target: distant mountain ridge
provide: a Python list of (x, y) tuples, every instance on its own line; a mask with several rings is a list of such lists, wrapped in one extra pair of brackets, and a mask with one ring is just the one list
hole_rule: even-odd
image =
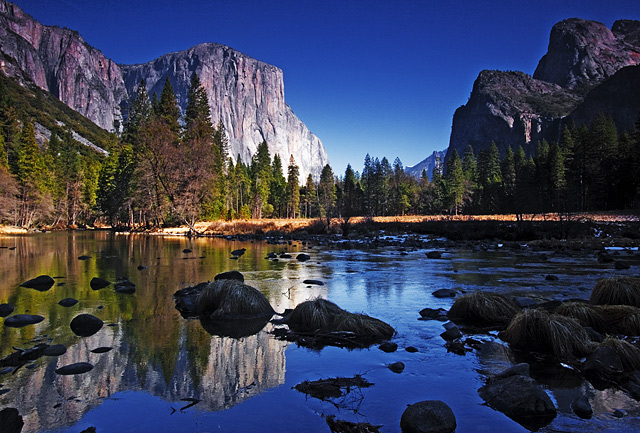
[(85, 116), (104, 129), (117, 131), (122, 125), (126, 110), (141, 80), (145, 78), (150, 94), (159, 90), (168, 76), (183, 114), (186, 107), (188, 84), (193, 71), (197, 73), (208, 97), (214, 122), (223, 121), (229, 140), (230, 154), (234, 159), (239, 154), (246, 163), (262, 140), (266, 140), (272, 157), (277, 152), (285, 163), (293, 155), (299, 167), (302, 180), (311, 172), (317, 179), (323, 166), (329, 162), (322, 142), (300, 121), (284, 100), (284, 87), (282, 70), (219, 44), (202, 44), (181, 52), (167, 54), (151, 62), (134, 65), (119, 65), (107, 58), (98, 50), (87, 44), (77, 32), (64, 28), (42, 25), (14, 4), (4, 0), (0, 0), (0, 70), (24, 84), (31, 82), (54, 95), (67, 105)]
[(445, 151), (434, 151), (431, 155), (422, 161), (415, 165), (410, 167), (405, 167), (405, 172), (415, 177), (421, 177), (423, 170), (426, 170), (428, 178), (431, 180), (433, 177), (433, 171), (436, 166), (438, 158), (442, 162), (444, 161)]
[(494, 142), (502, 153), (508, 148), (521, 145), (530, 151), (536, 142), (543, 139), (557, 140), (563, 127), (571, 122), (590, 123), (600, 111), (613, 117), (619, 130), (628, 130), (640, 115), (640, 87), (637, 83), (640, 70), (640, 21), (619, 20), (609, 29), (603, 24), (593, 21), (571, 18), (554, 25), (551, 31), (548, 50), (539, 63), (533, 76), (517, 71), (481, 71), (474, 84), (469, 101), (455, 111), (447, 156), (455, 149), (461, 156), (468, 145), (472, 146), (476, 154)]

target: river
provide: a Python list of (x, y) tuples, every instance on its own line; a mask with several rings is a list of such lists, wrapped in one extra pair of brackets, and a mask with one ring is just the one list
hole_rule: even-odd
[[(370, 250), (344, 249), (298, 241), (275, 242), (121, 234), (87, 231), (0, 237), (0, 302), (15, 306), (15, 313), (44, 315), (45, 321), (21, 328), (1, 327), (0, 357), (41, 342), (66, 345), (68, 351), (60, 356), (44, 356), (15, 371), (0, 375), (0, 408), (16, 408), (24, 420), (23, 432), (79, 432), (94, 426), (97, 432), (329, 432), (325, 417), (382, 425), (380, 432), (400, 432), (400, 418), (407, 405), (424, 400), (442, 400), (454, 410), (459, 432), (526, 432), (526, 428), (484, 404), (477, 392), (488, 376), (513, 364), (513, 358), (496, 333), (472, 336), (485, 343), (482, 349), (461, 355), (447, 352), (441, 335), (442, 322), (418, 320), (424, 307), (449, 309), (453, 299), (436, 299), (431, 292), (445, 287), (465, 291), (484, 290), (549, 299), (586, 298), (599, 277), (632, 274), (598, 262), (594, 254), (508, 249), (498, 244), (483, 248), (442, 249), (442, 259), (428, 259), (424, 249), (389, 247)], [(183, 319), (174, 306), (174, 291), (213, 279), (216, 273), (238, 269), (247, 283), (259, 289), (278, 313), (316, 296), (329, 299), (348, 311), (365, 313), (391, 324), (398, 331), (393, 340), (400, 349), (388, 354), (376, 347), (352, 350), (330, 347), (317, 351), (278, 340), (270, 332), (275, 325), (269, 323), (258, 334), (238, 339), (210, 335), (196, 319)], [(568, 370), (541, 381), (559, 409), (558, 417), (540, 431), (638, 431), (640, 405), (619, 390), (598, 391)], [(292, 388), (301, 381), (361, 375), (375, 385), (324, 401), (303, 394)], [(77, 337), (68, 325), (80, 313), (96, 315), (106, 325), (91, 337)], [(95, 276), (114, 282), (127, 278), (137, 286), (134, 294), (117, 294), (112, 287), (92, 291), (89, 282)], [(572, 413), (569, 404), (579, 394), (587, 394), (595, 412), (592, 420), (582, 420)], [(40, 291), (18, 286), (37, 275), (54, 276), (55, 284), (50, 290)], [(87, 373), (67, 376), (55, 374), (57, 367), (87, 361), (95, 367)], [(293, 257), (276, 261), (265, 259), (268, 252), (289, 252)], [(394, 373), (386, 366), (399, 360), (406, 365), (403, 373)], [(66, 297), (80, 301), (70, 308), (57, 304)], [(310, 254), (311, 260), (299, 263), (294, 256), (299, 252)], [(245, 247), (246, 253), (234, 261), (231, 251)], [(303, 284), (306, 279), (321, 280), (324, 286)], [(625, 416), (621, 421), (611, 414), (618, 408)], [(544, 279), (549, 273), (559, 277), (554, 282)], [(99, 354), (91, 351), (103, 347), (112, 349)], [(418, 350), (414, 354), (404, 350), (411, 345)]]

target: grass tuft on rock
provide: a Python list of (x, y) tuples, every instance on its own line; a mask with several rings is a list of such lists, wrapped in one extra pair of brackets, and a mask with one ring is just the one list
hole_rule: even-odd
[(572, 361), (591, 352), (592, 344), (582, 325), (576, 319), (556, 314), (551, 314), (543, 310), (526, 310), (516, 315), (502, 335), (503, 339), (508, 342), (513, 349), (550, 354), (563, 361)]
[(606, 334), (620, 334), (632, 336), (636, 336), (640, 335), (640, 308), (624, 305), (594, 305), (577, 302), (571, 302), (560, 305), (554, 313), (576, 319), (581, 325), (591, 327), (598, 332)]
[(255, 318), (273, 315), (274, 311), (266, 297), (257, 289), (235, 280), (219, 280), (210, 283), (202, 290), (198, 297), (197, 304), (197, 312), (200, 317), (205, 317), (212, 320), (222, 320), (248, 318)]
[(303, 302), (292, 311), (287, 320), (290, 329), (297, 333), (307, 333), (322, 334), (340, 332), (352, 333), (361, 336), (379, 340), (390, 339), (396, 331), (390, 325), (378, 319), (362, 314), (352, 313), (342, 309), (334, 303), (321, 298)]
[(448, 317), (455, 322), (460, 322), (468, 325), (479, 326), (490, 326), (495, 325), (506, 326), (520, 310), (506, 297), (500, 294), (480, 291), (476, 292), (464, 295), (455, 301), (448, 313)]
[(590, 299), (590, 304), (601, 305), (627, 305), (640, 307), (640, 278), (636, 277), (614, 277), (599, 280), (592, 291)]
[(640, 348), (627, 341), (612, 337), (607, 337), (599, 346), (607, 346), (613, 348), (620, 358), (621, 359), (624, 370), (629, 372), (633, 371), (640, 370)]

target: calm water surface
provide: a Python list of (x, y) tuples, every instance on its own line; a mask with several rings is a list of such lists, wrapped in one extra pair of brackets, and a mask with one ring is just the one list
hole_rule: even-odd
[[(100, 432), (329, 432), (323, 416), (381, 425), (382, 432), (400, 432), (399, 420), (407, 405), (423, 400), (439, 399), (447, 403), (456, 415), (459, 432), (526, 432), (525, 428), (483, 404), (477, 393), (486, 376), (510, 365), (514, 360), (493, 335), (474, 336), (488, 342), (483, 350), (462, 356), (447, 352), (439, 335), (443, 330), (441, 322), (417, 320), (422, 307), (449, 309), (453, 300), (434, 298), (430, 293), (439, 288), (483, 289), (516, 295), (535, 295), (543, 298), (586, 297), (597, 280), (615, 272), (589, 257), (506, 251), (498, 247), (484, 251), (446, 250), (440, 260), (428, 260), (423, 249), (401, 254), (396, 247), (370, 251), (338, 250), (294, 243), (279, 245), (211, 239), (126, 235), (99, 232), (39, 234), (21, 237), (0, 237), (0, 302), (14, 305), (17, 313), (44, 315), (44, 322), (22, 328), (1, 327), (0, 356), (11, 354), (13, 347), (29, 348), (38, 342), (67, 345), (67, 353), (58, 357), (44, 357), (14, 373), (0, 375), (0, 408), (17, 407), (25, 422), (23, 432), (79, 432), (93, 425)], [(277, 312), (318, 296), (329, 299), (347, 310), (366, 313), (390, 323), (397, 331), (398, 352), (385, 353), (377, 348), (351, 350), (327, 347), (319, 352), (277, 340), (270, 334), (271, 324), (255, 335), (239, 339), (210, 335), (197, 320), (184, 320), (174, 308), (173, 293), (181, 288), (210, 280), (218, 273), (235, 269), (243, 273), (247, 283), (261, 290)], [(565, 369), (536, 378), (547, 387), (561, 414), (542, 431), (636, 431), (640, 429), (639, 404), (619, 391), (598, 391)], [(375, 385), (327, 402), (308, 397), (292, 388), (301, 381), (360, 374)], [(70, 331), (69, 322), (81, 312), (99, 316), (107, 325), (91, 337), (79, 338)], [(95, 292), (88, 284), (94, 276), (114, 282), (126, 276), (137, 285), (134, 295), (116, 294), (111, 286)], [(572, 414), (569, 406), (574, 397), (585, 392), (594, 407), (594, 419), (585, 421)], [(44, 293), (18, 285), (42, 273), (55, 277), (56, 285)], [(308, 252), (313, 258), (304, 264), (288, 258), (275, 262), (264, 259), (267, 252)], [(86, 374), (58, 376), (54, 369), (76, 362), (89, 362), (96, 367)], [(400, 360), (407, 366), (401, 374), (392, 373), (386, 365)], [(58, 301), (71, 296), (80, 302), (69, 309), (58, 305)], [(238, 260), (231, 260), (231, 251), (242, 247), (248, 251)], [(324, 280), (325, 286), (305, 286), (304, 279)], [(621, 422), (610, 414), (617, 408), (627, 415)], [(97, 347), (112, 347), (111, 351), (101, 354), (90, 352)], [(557, 274), (560, 280), (548, 283), (544, 275)], [(417, 347), (417, 354), (404, 351), (407, 346)]]

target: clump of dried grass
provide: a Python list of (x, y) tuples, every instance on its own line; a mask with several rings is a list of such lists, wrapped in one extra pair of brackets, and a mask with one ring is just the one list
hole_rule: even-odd
[(573, 318), (579, 322), (584, 326), (588, 326), (601, 333), (608, 334), (620, 334), (632, 336), (640, 335), (640, 308), (624, 305), (593, 305), (577, 302), (563, 303), (554, 313)]
[(478, 291), (464, 295), (455, 301), (448, 313), (448, 317), (455, 322), (458, 321), (470, 325), (480, 326), (501, 325), (507, 325), (520, 310), (506, 297), (500, 294)]
[(396, 331), (390, 325), (378, 319), (362, 314), (351, 313), (341, 308), (334, 303), (318, 297), (317, 299), (303, 302), (296, 307), (291, 313), (287, 319), (287, 323), (292, 331), (300, 333), (320, 333), (347, 332), (362, 336), (378, 339), (390, 339)]
[(599, 346), (611, 347), (617, 354), (620, 357), (624, 370), (629, 372), (633, 371), (640, 370), (640, 348), (632, 344), (627, 341), (612, 337), (607, 337)]
[(596, 285), (592, 291), (590, 299), (590, 304), (601, 305), (628, 305), (640, 307), (640, 278), (636, 277), (614, 277), (600, 280)]
[(274, 311), (267, 299), (259, 290), (235, 280), (220, 280), (209, 283), (198, 296), (197, 305), (197, 312), (200, 317), (205, 317), (214, 320), (219, 320), (262, 317), (266, 316), (273, 315)]
[(551, 314), (542, 310), (525, 310), (514, 317), (510, 324), (502, 334), (502, 338), (509, 343), (512, 348), (520, 350), (551, 354), (560, 360), (572, 361), (591, 352), (592, 344), (586, 332), (580, 323), (572, 318), (556, 314)]

